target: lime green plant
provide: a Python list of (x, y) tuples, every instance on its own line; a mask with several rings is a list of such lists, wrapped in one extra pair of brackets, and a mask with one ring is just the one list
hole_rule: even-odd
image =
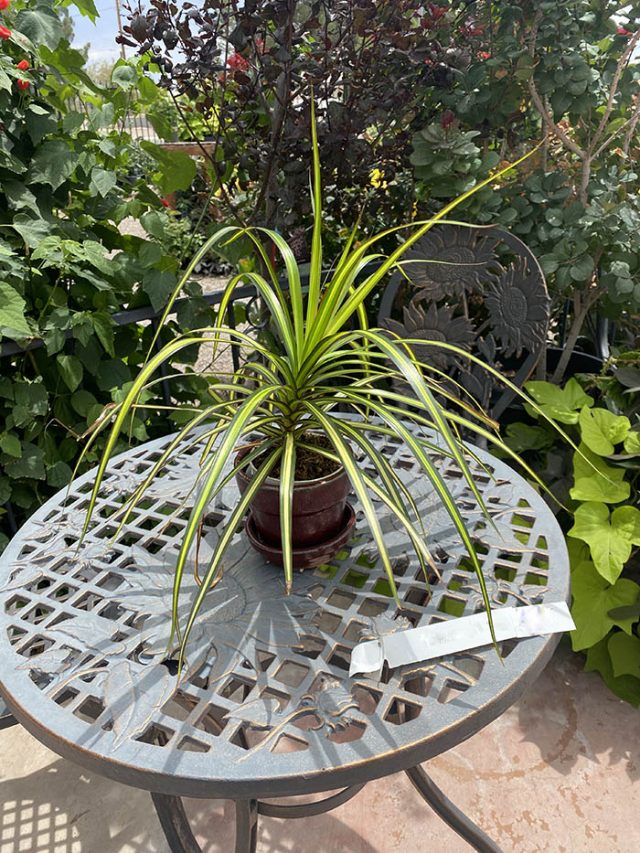
[[(467, 462), (459, 430), (469, 430), (497, 444), (509, 455), (516, 457), (498, 438), (495, 423), (468, 401), (446, 393), (439, 381), (443, 375), (431, 365), (421, 363), (412, 351), (410, 341), (367, 326), (365, 302), (391, 270), (402, 266), (402, 256), (425, 232), (465, 199), (465, 195), (448, 205), (430, 221), (392, 228), (356, 243), (357, 224), (329, 272), (323, 274), (322, 209), (318, 147), (312, 123), (313, 160), (312, 193), (314, 216), (309, 284), (305, 293), (293, 251), (278, 233), (264, 228), (223, 227), (202, 246), (184, 275), (185, 282), (206, 252), (249, 238), (265, 272), (243, 271), (226, 285), (215, 324), (171, 341), (145, 363), (117, 412), (96, 477), (85, 524), (87, 528), (110, 456), (128, 416), (160, 367), (187, 346), (233, 342), (253, 353), (253, 358), (232, 374), (211, 379), (212, 404), (197, 410), (154, 465), (146, 479), (125, 504), (122, 525), (151, 482), (194, 428), (204, 424), (201, 439), (203, 446), (197, 492), (175, 566), (172, 639), (177, 633), (183, 655), (189, 634), (209, 588), (222, 576), (224, 555), (253, 499), (275, 466), (279, 465), (281, 534), (286, 590), (291, 591), (293, 571), (291, 537), (293, 491), (297, 451), (310, 448), (344, 466), (364, 513), (393, 594), (397, 597), (392, 567), (373, 498), (380, 500), (406, 532), (424, 571), (433, 562), (415, 502), (403, 481), (369, 439), (369, 434), (399, 437), (437, 492), (472, 560), (490, 618), (490, 606), (481, 567), (461, 514), (432, 457), (445, 453), (455, 462), (484, 513), (489, 517)], [(255, 463), (255, 475), (226, 521), (184, 626), (178, 625), (178, 604), (184, 569), (210, 503), (232, 476), (224, 464), (237, 446), (259, 435), (262, 441), (236, 462), (236, 470)], [(223, 323), (229, 303), (239, 282), (252, 283), (269, 312), (276, 346), (269, 346)], [(274, 244), (286, 273), (286, 289), (281, 285), (264, 245)], [(405, 233), (407, 238), (387, 257), (376, 246), (387, 236)], [(308, 431), (319, 430), (329, 438), (331, 450), (308, 446)], [(352, 447), (368, 455), (374, 476), (355, 462)], [(449, 344), (432, 342), (480, 364), (481, 360)], [(166, 307), (163, 321), (168, 317), (181, 284)], [(337, 407), (350, 409), (352, 419), (338, 416)], [(402, 383), (411, 389), (407, 394), (392, 390)], [(424, 433), (424, 427), (437, 433), (437, 440)], [(372, 273), (370, 263), (379, 264)]]
[[(563, 423), (579, 442), (578, 450), (568, 455), (566, 446), (558, 446), (557, 436), (542, 423), (509, 425), (505, 440), (514, 449), (527, 455), (530, 465), (547, 472), (551, 491), (568, 504), (560, 519), (565, 529), (571, 559), (572, 613), (577, 628), (570, 634), (573, 649), (586, 655), (585, 670), (598, 670), (604, 681), (615, 694), (636, 706), (640, 706), (640, 489), (640, 422), (631, 414), (632, 402), (614, 374), (597, 378), (594, 384), (609, 389), (609, 394), (589, 394), (575, 377), (561, 387), (543, 381), (527, 382), (526, 389), (544, 413)], [(616, 402), (626, 403), (630, 418), (623, 414)], [(539, 422), (539, 412), (530, 408), (530, 414)], [(612, 383), (618, 384), (618, 394), (613, 393)]]

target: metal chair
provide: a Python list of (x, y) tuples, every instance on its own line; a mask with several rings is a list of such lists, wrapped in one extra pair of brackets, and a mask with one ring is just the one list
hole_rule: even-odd
[[(479, 357), (520, 387), (531, 375), (545, 351), (549, 323), (550, 301), (543, 273), (533, 253), (521, 240), (499, 227), (441, 225), (427, 232), (404, 256), (403, 272), (396, 271), (383, 294), (378, 314), (378, 325), (405, 338), (451, 343)], [(494, 380), (490, 374), (463, 357), (426, 343), (411, 345), (419, 361), (432, 364), (462, 386), (494, 419), (499, 417), (514, 398), (515, 393)], [(461, 394), (452, 381), (450, 391)]]

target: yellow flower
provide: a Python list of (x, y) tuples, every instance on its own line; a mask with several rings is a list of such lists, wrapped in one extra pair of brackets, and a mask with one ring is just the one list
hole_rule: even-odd
[(386, 189), (388, 185), (384, 179), (384, 172), (377, 168), (373, 168), (370, 173), (370, 182), (373, 187), (377, 189)]

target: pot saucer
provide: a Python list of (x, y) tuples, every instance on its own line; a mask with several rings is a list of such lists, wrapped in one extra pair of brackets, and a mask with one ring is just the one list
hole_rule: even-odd
[[(356, 522), (356, 516), (353, 507), (347, 503), (344, 514), (342, 525), (338, 533), (330, 539), (316, 545), (293, 549), (293, 568), (299, 570), (314, 568), (329, 561), (342, 546), (349, 540)], [(270, 563), (280, 566), (284, 565), (282, 549), (267, 543), (258, 537), (251, 513), (249, 513), (245, 527), (245, 532), (252, 547)]]

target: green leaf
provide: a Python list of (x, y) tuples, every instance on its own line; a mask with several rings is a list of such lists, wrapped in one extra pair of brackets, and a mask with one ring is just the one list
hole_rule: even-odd
[(625, 675), (615, 678), (608, 648), (608, 641), (605, 637), (595, 646), (588, 650), (585, 665), (585, 672), (598, 671), (608, 688), (617, 696), (635, 706), (640, 706), (640, 679)]
[(76, 356), (70, 355), (59, 354), (56, 359), (62, 378), (71, 392), (75, 391), (81, 383), (83, 374), (83, 367), (81, 362)]
[(38, 145), (45, 136), (56, 131), (58, 126), (58, 122), (54, 113), (38, 108), (36, 104), (31, 104), (26, 114), (26, 124), (29, 135), (34, 145)]
[(136, 84), (138, 75), (136, 69), (131, 65), (122, 60), (118, 60), (118, 62), (114, 68), (111, 77), (111, 82), (124, 91), (130, 91)]
[(117, 185), (117, 178), (114, 172), (96, 166), (92, 170), (91, 174), (90, 191), (92, 196), (98, 195), (105, 197)]
[(72, 134), (77, 130), (82, 127), (86, 119), (85, 114), (80, 112), (72, 111), (65, 115), (63, 122), (63, 129), (65, 133)]
[(40, 211), (37, 205), (36, 197), (22, 182), (15, 180), (8, 179), (3, 182), (3, 189), (9, 203), (14, 208), (18, 210), (25, 208), (31, 210), (36, 217), (40, 219)]
[(621, 628), (630, 634), (635, 619), (617, 619), (610, 616), (613, 610), (636, 603), (640, 591), (640, 587), (634, 582), (625, 578), (618, 579), (612, 586), (600, 575), (591, 561), (587, 560), (579, 564), (571, 573), (571, 581), (573, 600), (571, 611), (577, 628), (571, 634), (572, 647), (576, 651), (585, 649), (597, 644), (615, 625)]
[(0, 332), (5, 336), (16, 339), (30, 337), (32, 333), (26, 320), (25, 313), (26, 304), (24, 300), (16, 290), (8, 284), (4, 282), (0, 282)]
[(575, 513), (573, 527), (568, 531), (568, 535), (580, 539), (589, 545), (595, 566), (604, 579), (613, 584), (621, 573), (623, 568), (631, 553), (632, 544), (640, 544), (640, 510), (629, 506), (616, 508), (610, 516), (608, 507), (604, 503), (588, 502), (579, 506)]
[(31, 423), (35, 417), (47, 415), (49, 407), (47, 390), (41, 382), (20, 381), (14, 384), (14, 399), (15, 403), (11, 413), (16, 426), (25, 426)]
[(12, 479), (20, 479), (24, 478), (41, 480), (45, 479), (44, 455), (42, 450), (29, 442), (23, 445), (21, 458), (5, 461), (4, 466), (7, 475)]
[(92, 322), (89, 312), (76, 312), (72, 318), (72, 330), (73, 338), (77, 340), (86, 347), (94, 332)]
[(163, 193), (169, 193), (179, 190), (186, 190), (190, 188), (196, 175), (196, 164), (194, 159), (188, 155), (181, 152), (171, 151), (166, 151), (156, 144), (146, 141), (141, 141), (141, 148), (153, 157), (161, 168), (155, 176)]
[(113, 322), (110, 316), (106, 313), (97, 312), (90, 317), (96, 334), (100, 342), (108, 354), (113, 357), (115, 356), (114, 345), (114, 333)]
[(174, 274), (166, 271), (152, 269), (145, 272), (142, 281), (142, 288), (149, 297), (149, 299), (155, 311), (159, 311), (166, 304), (174, 289), (176, 284), (176, 278)]
[(614, 453), (614, 445), (621, 443), (629, 432), (630, 422), (626, 416), (617, 416), (606, 409), (600, 408), (590, 408), (585, 406), (580, 410), (579, 421), (582, 440), (593, 452), (602, 456), (608, 456)]
[(64, 0), (63, 5), (67, 6), (69, 5), (73, 5), (78, 8), (78, 9), (82, 15), (89, 18), (93, 22), (95, 22), (99, 15), (99, 11), (96, 6), (93, 0)]
[(20, 458), (22, 454), (22, 449), (20, 440), (16, 435), (9, 433), (3, 433), (0, 437), (0, 449), (6, 454), (15, 458)]
[(616, 526), (621, 532), (622, 530), (633, 545), (640, 545), (640, 510), (633, 506), (623, 506), (615, 509), (612, 514), (612, 524)]
[(61, 350), (66, 342), (66, 337), (65, 332), (57, 328), (46, 328), (43, 334), (43, 338), (46, 350), (48, 355), (52, 355)]
[(46, 473), (46, 478), (49, 485), (55, 488), (61, 488), (66, 485), (71, 481), (73, 472), (69, 465), (60, 460), (47, 468)]
[(31, 162), (30, 176), (31, 182), (48, 184), (55, 190), (71, 176), (75, 169), (78, 159), (75, 153), (66, 142), (60, 139), (46, 141), (38, 147)]
[(17, 15), (15, 21), (15, 29), (27, 37), (36, 46), (44, 45), (54, 51), (63, 36), (63, 27), (58, 17), (53, 10), (40, 5), (36, 9), (23, 9)]
[[(573, 377), (567, 383), (563, 389), (549, 382), (537, 381), (531, 381), (526, 383), (525, 387), (546, 415), (565, 424), (574, 424), (578, 422), (578, 411), (584, 407), (590, 407), (594, 405), (593, 399), (586, 394), (578, 382)], [(535, 411), (531, 410), (532, 415), (536, 416)]]
[(34, 249), (50, 234), (51, 228), (50, 224), (41, 219), (34, 219), (22, 213), (13, 218), (12, 226), (20, 235), (24, 241), (27, 247)]
[[(177, 131), (174, 123), (162, 114), (148, 112), (146, 117), (152, 126), (158, 137), (161, 139), (169, 141), (177, 137)], [(143, 78), (143, 80), (147, 80), (149, 78)]]
[(112, 158), (116, 156), (118, 148), (115, 142), (111, 139), (102, 138), (98, 143), (98, 148), (109, 157)]
[(13, 82), (11, 77), (0, 67), (0, 89), (11, 93), (13, 86)]
[(608, 643), (608, 648), (612, 664), (614, 676), (619, 677), (623, 675), (630, 675), (640, 679), (640, 638), (620, 632), (616, 632), (611, 637)]
[(624, 439), (624, 452), (630, 455), (640, 455), (640, 432), (636, 431), (630, 431)]
[(164, 239), (164, 227), (163, 220), (157, 211), (150, 211), (144, 214), (143, 214), (140, 220), (147, 234), (159, 240)]
[(618, 503), (628, 499), (630, 495), (630, 484), (624, 480), (625, 473), (624, 469), (611, 466), (581, 443), (578, 451), (573, 454), (574, 466), (574, 486), (570, 491), (571, 498), (575, 500), (609, 503)]
[(115, 358), (107, 361), (101, 362), (97, 375), (97, 384), (101, 391), (111, 391), (119, 388), (126, 383), (131, 381), (131, 374), (129, 369), (125, 363), (119, 359)]
[(578, 282), (590, 279), (594, 268), (594, 263), (592, 257), (585, 254), (577, 259), (573, 264), (570, 270), (571, 279)]
[(512, 449), (518, 453), (530, 450), (545, 450), (552, 446), (554, 442), (554, 436), (547, 430), (541, 427), (528, 425), (523, 423), (515, 423), (509, 425), (506, 430), (506, 442)]
[(115, 119), (115, 105), (109, 102), (105, 102), (102, 106), (89, 105), (88, 123), (91, 129), (95, 131), (107, 129), (113, 127)]
[(5, 476), (0, 476), (0, 506), (1, 506), (11, 499), (11, 484), (9, 479)]
[(93, 394), (86, 390), (80, 389), (73, 394), (71, 398), (71, 404), (74, 410), (82, 417), (86, 417), (91, 408), (97, 404), (97, 401)]
[(13, 384), (9, 378), (5, 376), (0, 376), (0, 398), (14, 401), (14, 388)]

